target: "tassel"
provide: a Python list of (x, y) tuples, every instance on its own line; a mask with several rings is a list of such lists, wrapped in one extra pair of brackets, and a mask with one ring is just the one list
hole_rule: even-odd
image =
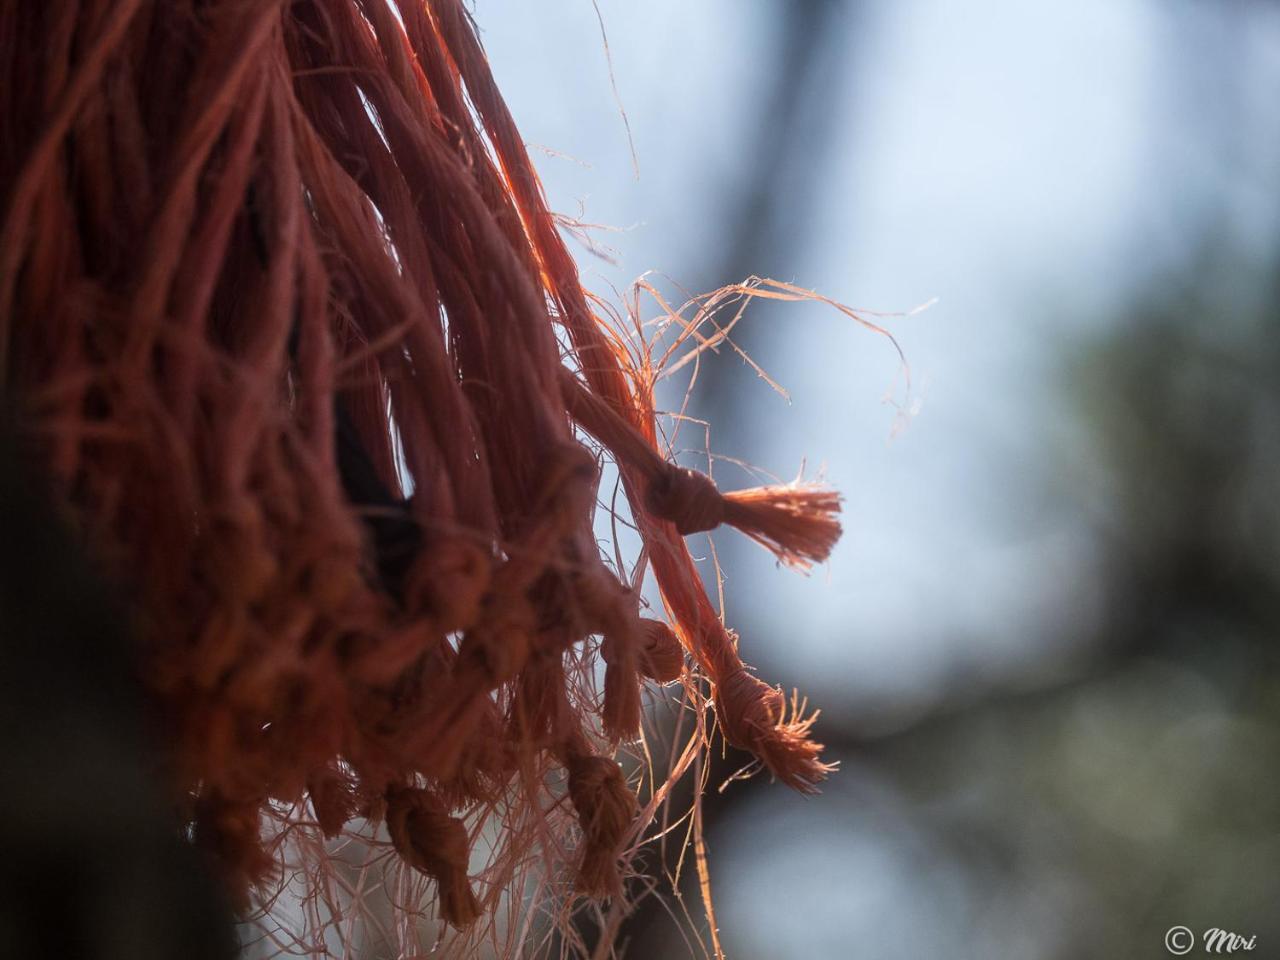
[(307, 779), (307, 789), (316, 818), (324, 836), (331, 839), (340, 833), (347, 822), (354, 816), (358, 805), (352, 780), (333, 764), (320, 768)]
[(656, 518), (672, 522), (681, 535), (712, 530), (723, 524), (731, 525), (774, 553), (781, 563), (804, 572), (827, 559), (842, 531), (836, 516), (842, 507), (839, 494), (815, 484), (772, 485), (722, 494), (708, 475), (667, 462), (647, 440), (605, 401), (588, 390), (568, 371), (562, 372), (561, 385), (570, 414), (578, 425), (611, 451), (619, 461), (639, 472), (648, 482), (644, 508)]
[(622, 845), (637, 816), (636, 796), (627, 785), (618, 764), (613, 760), (583, 752), (583, 747), (570, 750), (566, 762), (569, 779), (569, 795), (584, 834), (576, 885), (579, 894), (596, 898), (621, 895), (622, 887), (618, 866)]
[(578, 603), (582, 610), (587, 630), (602, 633), (601, 655), (606, 664), (603, 710), (601, 714), (605, 733), (613, 741), (635, 740), (639, 733), (641, 717), (640, 680), (641, 671), (642, 625), (636, 609), (636, 597), (600, 564), (595, 572), (578, 578), (575, 583)]
[(618, 634), (606, 635), (601, 648), (601, 654), (606, 663), (604, 698), (602, 719), (605, 735), (614, 741), (630, 741), (636, 739), (640, 731), (641, 707), (639, 680), (639, 666), (636, 655), (634, 633), (630, 632), (624, 640)]
[(817, 485), (794, 484), (760, 487), (721, 494), (711, 479), (699, 472), (670, 465), (665, 473), (650, 485), (646, 506), (655, 516), (673, 523), (682, 535), (714, 529), (725, 522), (739, 530), (774, 553), (783, 564), (803, 571), (826, 560), (841, 534), (841, 527), (835, 515), (840, 511), (840, 495)]

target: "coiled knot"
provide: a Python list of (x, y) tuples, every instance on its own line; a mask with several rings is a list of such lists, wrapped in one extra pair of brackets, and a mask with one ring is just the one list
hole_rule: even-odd
[(536, 628), (536, 614), (527, 597), (522, 594), (490, 594), (477, 624), (466, 633), (461, 644), (459, 670), (477, 672), (493, 685), (513, 679), (528, 661)]
[(459, 928), (471, 925), (480, 915), (480, 907), (472, 891), (468, 876), (469, 840), (464, 822), (447, 814), (430, 794), (420, 789), (392, 788), (387, 795), (387, 828), (394, 847), (407, 863), (436, 882), (439, 889), (440, 916), (447, 922)]
[(661, 684), (673, 682), (681, 676), (684, 668), (684, 652), (682, 644), (670, 627), (662, 621), (649, 618), (640, 618), (642, 643), (639, 658), (640, 670), (644, 675)]
[(714, 529), (724, 521), (725, 511), (724, 499), (712, 479), (698, 471), (671, 465), (665, 475), (651, 484), (648, 491), (647, 504), (649, 513), (674, 523), (681, 536)]
[(489, 588), (492, 574), (492, 562), (488, 553), (477, 544), (454, 537), (439, 537), (424, 545), (408, 574), (405, 590), (406, 605), (412, 610), (423, 609), (432, 617), (440, 631), (446, 633), (470, 628), (477, 621), (485, 594)]
[(576, 884), (578, 890), (585, 895), (598, 898), (622, 892), (617, 862), (623, 842), (637, 815), (636, 797), (627, 785), (618, 764), (609, 758), (583, 753), (576, 753), (567, 760), (569, 794), (584, 834), (584, 840)]

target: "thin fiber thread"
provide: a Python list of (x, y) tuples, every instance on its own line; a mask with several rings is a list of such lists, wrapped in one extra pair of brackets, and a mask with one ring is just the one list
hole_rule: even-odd
[[(384, 822), (394, 855), (433, 886), (439, 916), (465, 933), (526, 878), (530, 853), (572, 863), (577, 891), (591, 899), (621, 896), (630, 853), (669, 785), (642, 806), (613, 754), (641, 734), (642, 683), (706, 677), (728, 742), (754, 753), (780, 781), (810, 792), (828, 772), (805, 715), (749, 672), (704, 590), (682, 535), (731, 524), (801, 570), (825, 558), (839, 534), (837, 496), (800, 483), (722, 494), (707, 476), (675, 466), (663, 454), (652, 399), (657, 370), (591, 307), (461, 0), (390, 4), (384, 0), (110, 0), (42, 4), (6, 0), (0, 22), (0, 181), (5, 185), (0, 244), (0, 378), (7, 404), (98, 558), (135, 601), (143, 672), (171, 733), (171, 774), (195, 840), (217, 854), (233, 892), (269, 889), (289, 848), (300, 858), (315, 929), (342, 919), (332, 876), (319, 869), (325, 843), (361, 822)], [(600, 450), (614, 460), (672, 625), (640, 615), (639, 593), (602, 559), (593, 532)], [(502, 826), (478, 883), (469, 865), (485, 822)], [(701, 731), (672, 765), (683, 774), (706, 739)], [(597, 652), (606, 665), (602, 697), (589, 680)], [(510, 950), (522, 928), (512, 921), (496, 936)]]

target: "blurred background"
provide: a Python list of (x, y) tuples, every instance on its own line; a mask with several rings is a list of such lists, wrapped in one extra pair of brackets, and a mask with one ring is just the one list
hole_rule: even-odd
[[(819, 797), (806, 801), (758, 777), (707, 798), (705, 817), (722, 941), (728, 957), (1160, 957), (1171, 925), (1257, 935), (1257, 955), (1280, 955), (1280, 490), (1280, 4), (1258, 0), (898, 0), (647, 0), (481, 2), (474, 7), (499, 83), (539, 163), (554, 208), (615, 230), (594, 234), (613, 262), (579, 248), (588, 286), (616, 303), (633, 278), (653, 269), (667, 290), (703, 292), (754, 274), (793, 282), (859, 308), (905, 312), (938, 297), (928, 311), (886, 320), (911, 364), (907, 392), (891, 345), (823, 305), (756, 305), (734, 339), (791, 393), (789, 405), (728, 350), (703, 364), (691, 413), (712, 420), (711, 450), (789, 478), (807, 455), (846, 496), (846, 535), (827, 566), (806, 578), (776, 569), (769, 554), (730, 534), (716, 538), (730, 621), (762, 677), (801, 689), (823, 712), (818, 733), (842, 768)], [(665, 908), (650, 897), (626, 926), (630, 957), (689, 955)], [(610, 77), (610, 64), (634, 142), (638, 178)], [(721, 462), (716, 475), (731, 486), (748, 481)], [(746, 762), (729, 755), (713, 786)]]

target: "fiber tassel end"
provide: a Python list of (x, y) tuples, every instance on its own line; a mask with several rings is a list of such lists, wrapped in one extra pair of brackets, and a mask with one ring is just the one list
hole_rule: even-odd
[(841, 508), (841, 497), (837, 492), (814, 484), (795, 483), (736, 491), (725, 495), (725, 521), (773, 552), (783, 564), (804, 571), (826, 560), (842, 533), (842, 528), (837, 516)]
[(787, 566), (806, 572), (813, 564), (825, 561), (842, 532), (837, 516), (841, 506), (840, 494), (815, 484), (795, 483), (754, 488), (722, 494), (708, 475), (671, 465), (667, 472), (650, 487), (647, 506), (652, 513), (674, 523), (682, 535), (713, 529), (723, 523), (731, 525), (770, 550)]
[(835, 769), (835, 765), (820, 760), (823, 745), (812, 740), (810, 734), (817, 712), (804, 717), (805, 705), (793, 696), (790, 705), (780, 689), (769, 686), (741, 668), (716, 683), (716, 713), (729, 744), (753, 753), (777, 779), (804, 795), (817, 793), (819, 784)]

